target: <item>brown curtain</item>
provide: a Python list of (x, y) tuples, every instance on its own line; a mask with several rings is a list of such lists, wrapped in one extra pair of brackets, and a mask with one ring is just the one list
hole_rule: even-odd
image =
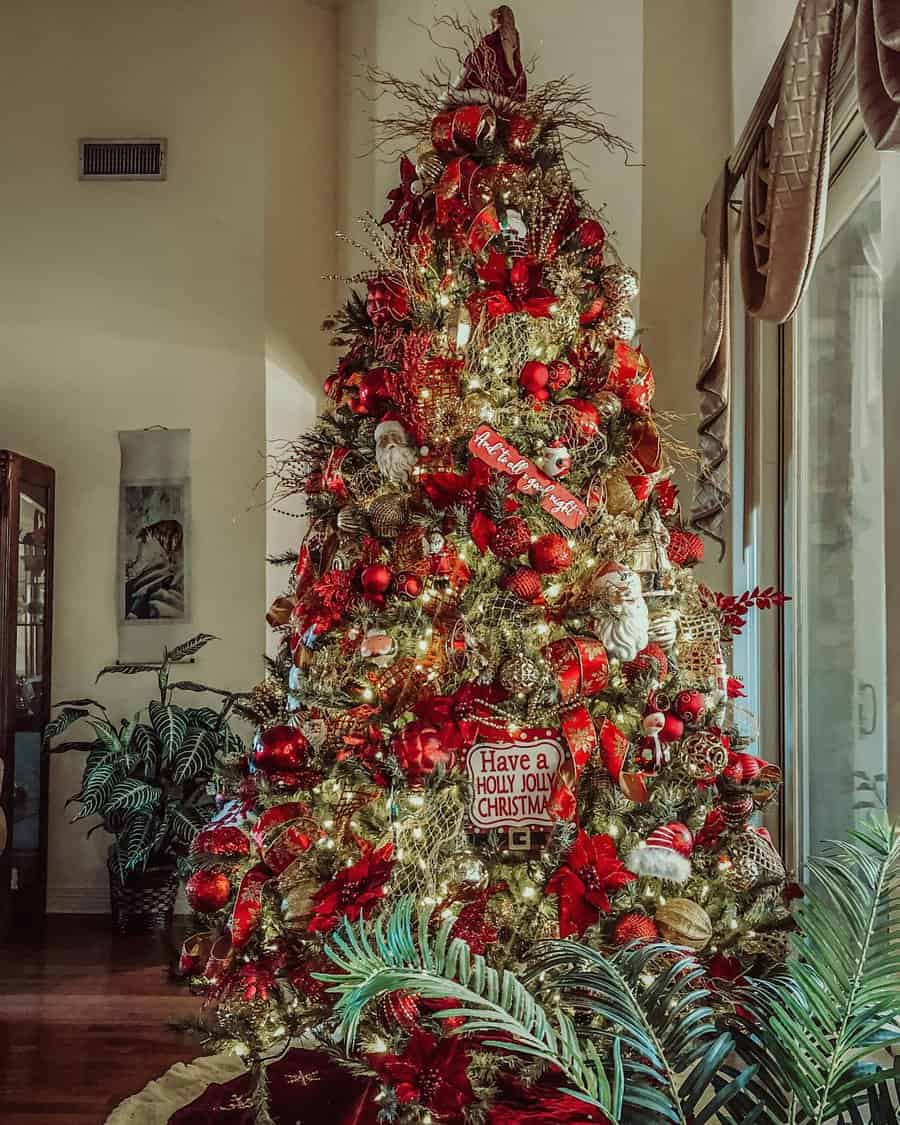
[(881, 150), (900, 149), (900, 4), (895, 0), (858, 0), (856, 23), (855, 64), (858, 96), (861, 112), (866, 129), (876, 148)]

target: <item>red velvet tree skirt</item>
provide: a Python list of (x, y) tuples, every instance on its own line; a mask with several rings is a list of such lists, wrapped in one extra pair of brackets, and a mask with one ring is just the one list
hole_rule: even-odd
[[(355, 1078), (320, 1053), (296, 1049), (269, 1067), (270, 1113), (278, 1125), (377, 1125), (377, 1105), (373, 1102), (374, 1085)], [(201, 1097), (175, 1113), (169, 1120), (169, 1125), (252, 1125), (255, 1116), (251, 1100), (252, 1079), (249, 1072), (227, 1083), (210, 1085)]]

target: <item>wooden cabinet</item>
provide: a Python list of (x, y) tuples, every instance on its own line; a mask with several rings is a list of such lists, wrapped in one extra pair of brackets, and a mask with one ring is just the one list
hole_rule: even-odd
[(48, 762), (41, 749), (42, 732), (49, 716), (52, 619), (54, 497), (54, 471), (14, 452), (0, 450), (0, 935), (27, 930), (44, 919), (46, 890)]

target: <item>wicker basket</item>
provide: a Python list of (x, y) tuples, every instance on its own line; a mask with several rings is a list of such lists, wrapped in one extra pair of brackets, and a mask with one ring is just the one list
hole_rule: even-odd
[(110, 858), (108, 865), (111, 910), (113, 926), (121, 934), (145, 933), (168, 929), (172, 924), (175, 903), (180, 882), (177, 870), (173, 867), (159, 866), (151, 867), (123, 883), (114, 861)]

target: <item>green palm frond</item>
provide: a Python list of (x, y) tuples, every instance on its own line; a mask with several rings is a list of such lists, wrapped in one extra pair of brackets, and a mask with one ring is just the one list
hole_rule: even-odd
[(732, 1036), (720, 1027), (705, 984), (706, 969), (686, 950), (663, 944), (631, 945), (611, 955), (566, 941), (548, 941), (536, 946), (525, 982), (556, 990), (564, 1003), (580, 1017), (579, 1028), (596, 1041), (605, 1055), (617, 1043), (622, 1054), (625, 1083), (622, 1122), (653, 1124), (667, 1122), (700, 1124), (712, 1122), (748, 1124), (764, 1119), (770, 1102), (764, 1090), (753, 1085), (757, 1066), (728, 1067), (725, 1062), (735, 1046)]
[(810, 892), (797, 910), (798, 933), (788, 968), (794, 987), (764, 993), (751, 999), (765, 1046), (795, 1102), (789, 1119), (799, 1125), (819, 1125), (843, 1114), (846, 1121), (855, 1121), (859, 1103), (888, 1105), (891, 1116), (872, 1116), (871, 1121), (897, 1121), (896, 1109), (889, 1106), (900, 1071), (900, 1060), (888, 1066), (882, 1053), (900, 1043), (900, 930), (897, 913), (900, 896), (900, 829), (876, 820), (852, 832), (850, 841), (827, 843), (823, 857), (810, 863), (811, 875), (822, 891)]
[(326, 952), (339, 972), (314, 976), (330, 984), (330, 991), (338, 996), (334, 1011), (340, 1020), (336, 1036), (349, 1050), (355, 1042), (360, 1020), (367, 1005), (386, 993), (404, 989), (426, 998), (448, 1001), (441, 1017), (459, 1016), (466, 1020), (460, 1031), (499, 1037), (484, 1040), (486, 1045), (533, 1058), (559, 1068), (568, 1084), (567, 1092), (596, 1107), (618, 1123), (624, 1095), (624, 1076), (620, 1045), (614, 1042), (609, 1063), (611, 1078), (592, 1038), (580, 1038), (570, 1017), (559, 1008), (549, 1013), (511, 972), (494, 970), (481, 956), (472, 955), (466, 943), (450, 936), (453, 920), (448, 918), (434, 934), (430, 932), (431, 909), (421, 907), (414, 916), (414, 899), (404, 898), (386, 915), (353, 923), (345, 919), (326, 944)]

